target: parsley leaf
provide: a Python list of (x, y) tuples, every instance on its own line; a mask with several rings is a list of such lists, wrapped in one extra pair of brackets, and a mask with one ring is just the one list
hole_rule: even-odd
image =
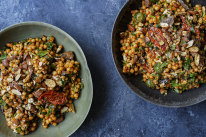
[(49, 53), (46, 51), (39, 51), (41, 52), (37, 53), (38, 56), (43, 57), (47, 55)]

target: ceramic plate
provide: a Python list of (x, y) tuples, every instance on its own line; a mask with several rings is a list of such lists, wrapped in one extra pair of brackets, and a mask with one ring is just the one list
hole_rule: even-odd
[[(75, 109), (76, 109), (76, 113), (67, 113), (67, 114), (64, 121), (63, 122), (56, 126), (51, 126), (50, 125), (48, 129), (43, 128), (40, 124), (36, 131), (32, 132), (28, 135), (25, 136), (30, 137), (66, 137), (70, 135), (78, 129), (85, 119), (90, 109), (91, 103), (92, 103), (93, 91), (92, 81), (90, 72), (87, 63), (85, 56), (83, 52), (78, 44), (72, 37), (62, 30), (52, 25), (46, 23), (38, 22), (23, 22), (25, 23), (20, 23), (9, 27), (5, 29), (0, 32), (0, 44), (2, 48), (7, 42), (14, 42), (22, 40), (31, 37), (41, 37), (42, 35), (46, 35), (48, 36), (53, 35), (56, 39), (57, 44), (61, 44), (64, 45), (65, 50), (68, 51), (66, 50), (74, 51), (76, 58), (80, 63), (81, 67), (81, 77), (83, 80), (84, 87), (81, 91), (79, 99), (74, 101)], [(6, 124), (5, 117), (4, 119), (3, 113), (0, 113), (0, 137), (22, 137), (22, 136), (13, 132)]]

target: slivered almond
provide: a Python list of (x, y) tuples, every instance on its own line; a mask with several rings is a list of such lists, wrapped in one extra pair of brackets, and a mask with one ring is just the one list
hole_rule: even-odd
[(198, 52), (199, 50), (199, 48), (197, 47), (190, 47), (189, 50), (191, 52)]
[(22, 93), (18, 90), (14, 89), (11, 90), (12, 92), (13, 93), (20, 96), (21, 94)]
[(8, 77), (7, 80), (7, 82), (12, 82), (14, 80), (10, 77)]
[(17, 74), (15, 78), (15, 81), (18, 81), (21, 76), (21, 74)]
[(61, 113), (65, 113), (68, 109), (68, 107), (64, 107), (61, 109)]
[(192, 47), (194, 42), (194, 40), (191, 40), (187, 43), (188, 45), (186, 48)]
[(200, 59), (200, 55), (198, 54), (196, 54), (195, 57), (195, 63), (198, 67)]

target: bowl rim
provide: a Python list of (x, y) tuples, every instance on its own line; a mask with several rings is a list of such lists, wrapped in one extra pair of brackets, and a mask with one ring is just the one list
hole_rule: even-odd
[(89, 104), (88, 109), (85, 114), (82, 118), (82, 120), (79, 124), (79, 125), (75, 127), (73, 131), (66, 135), (67, 136), (69, 137), (70, 136), (80, 128), (80, 127), (86, 119), (86, 118), (88, 115), (90, 111), (93, 99), (93, 83), (91, 74), (87, 61), (86, 57), (83, 51), (80, 46), (74, 38), (72, 37), (66, 32), (58, 27), (48, 23), (37, 21), (24, 21), (26, 22), (22, 22), (11, 25), (8, 26), (3, 29), (0, 30), (0, 34), (1, 34), (7, 31), (16, 27), (21, 27), (19, 26), (23, 27), (23, 25), (33, 25), (46, 26), (58, 31), (63, 34), (67, 37), (76, 45), (77, 45), (77, 49), (78, 49), (83, 58), (85, 70), (88, 74), (88, 79), (92, 82), (89, 82), (91, 87), (91, 95), (89, 99), (88, 98)]
[[(123, 76), (123, 73), (122, 75), (116, 65), (118, 61), (116, 60), (114, 55), (115, 55), (114, 47), (113, 43), (114, 39), (114, 31), (117, 24), (117, 20), (119, 19), (121, 14), (123, 14), (124, 10), (127, 6), (130, 6), (128, 5), (134, 1), (135, 0), (129, 0), (125, 2), (116, 16), (115, 20), (114, 20), (111, 36), (111, 50), (113, 61), (115, 68), (118, 73), (118, 74), (122, 80), (127, 86), (130, 90), (131, 90), (142, 99), (145, 101), (150, 102), (152, 104), (167, 108), (179, 108), (186, 107), (198, 104), (199, 103), (206, 100), (206, 97), (201, 97), (200, 99), (191, 101), (184, 102), (184, 104), (179, 104), (171, 105), (167, 103), (162, 103), (157, 101), (150, 98), (149, 97), (148, 95), (144, 96), (141, 94), (139, 93), (144, 91), (142, 91), (138, 88), (134, 89), (134, 87), (132, 87), (132, 84), (125, 80)], [(134, 91), (136, 90), (137, 92)], [(128, 22), (129, 24), (129, 21)]]

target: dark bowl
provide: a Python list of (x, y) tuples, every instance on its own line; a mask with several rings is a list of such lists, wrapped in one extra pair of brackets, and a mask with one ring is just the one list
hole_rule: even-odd
[[(193, 105), (203, 101), (206, 99), (206, 84), (202, 84), (199, 88), (195, 88), (184, 92), (182, 94), (178, 94), (174, 92), (170, 91), (169, 91), (167, 96), (160, 94), (160, 90), (155, 90), (148, 87), (146, 85), (142, 80), (142, 76), (138, 76), (138, 77), (130, 75), (123, 74), (122, 69), (122, 62), (123, 58), (122, 57), (122, 53), (120, 50), (121, 45), (120, 44), (120, 38), (119, 34), (127, 29), (127, 25), (131, 19), (132, 16), (130, 11), (136, 9), (138, 9), (141, 5), (142, 0), (129, 0), (123, 7), (119, 13), (119, 14), (116, 19), (115, 23), (113, 27), (112, 38), (112, 48), (113, 58), (117, 69), (121, 77), (130, 88), (138, 95), (144, 99), (150, 102), (161, 106), (170, 107), (183, 107)], [(205, 0), (192, 0), (192, 5), (197, 4), (205, 5)]]

